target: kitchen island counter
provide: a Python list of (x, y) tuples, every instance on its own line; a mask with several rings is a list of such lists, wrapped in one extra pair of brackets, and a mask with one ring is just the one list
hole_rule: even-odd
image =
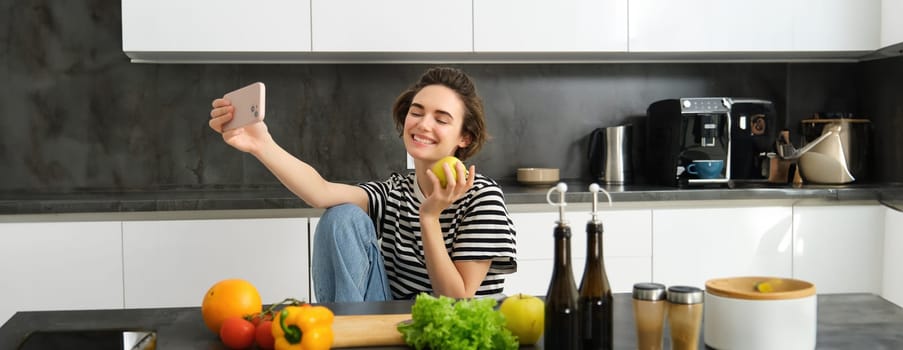
[[(90, 190), (61, 193), (28, 193), (10, 192), (0, 193), (0, 216), (40, 214), (95, 213), (134, 213), (251, 210), (270, 211), (270, 216), (318, 216), (322, 210), (310, 207), (281, 185), (264, 186), (193, 188), (168, 188), (151, 191), (102, 191)], [(653, 186), (605, 186), (616, 203), (678, 202), (686, 201), (741, 200), (769, 200), (878, 201), (890, 205), (903, 201), (903, 184), (841, 185), (840, 186), (810, 185), (797, 187), (787, 186), (748, 186), (693, 188), (659, 187)], [(501, 182), (507, 204), (514, 206), (521, 205), (545, 205), (547, 191), (550, 186), (526, 186), (513, 182)], [(569, 188), (567, 200), (572, 203), (589, 203), (592, 198), (587, 181), (565, 181)]]
[[(14, 349), (31, 332), (38, 330), (132, 329), (155, 330), (158, 336), (158, 349), (226, 349), (204, 325), (199, 307), (185, 308), (65, 311), (19, 312), (0, 328), (0, 349)], [(877, 296), (869, 294), (827, 294), (818, 296), (818, 308), (817, 349), (903, 349), (903, 309)], [(630, 294), (615, 294), (614, 348), (619, 349), (634, 349), (636, 342)], [(389, 314), (410, 312), (411, 301), (392, 301), (394, 302), (327, 304), (337, 315), (365, 314)], [(702, 342), (699, 348), (704, 349)]]

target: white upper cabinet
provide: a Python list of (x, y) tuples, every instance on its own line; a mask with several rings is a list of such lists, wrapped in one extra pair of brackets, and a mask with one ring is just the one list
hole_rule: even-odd
[(881, 0), (881, 36), (880, 46), (885, 47), (903, 42), (903, 21), (899, 20), (900, 15), (903, 14), (903, 0)]
[(137, 0), (122, 0), (123, 49), (126, 53), (143, 52), (309, 52), (311, 48), (310, 41), (310, 0), (271, 0), (263, 2), (236, 0), (157, 0), (153, 1)]
[(284, 63), (481, 61), (508, 62), (533, 61), (570, 62), (574, 60), (604, 61), (615, 59), (720, 59), (860, 58), (878, 49), (903, 42), (903, 25), (891, 15), (903, 12), (903, 0), (534, 0), (274, 0), (262, 2), (232, 0), (156, 1), (122, 0), (123, 51), (135, 62), (185, 62), (216, 63), (235, 62)]
[(743, 52), (871, 51), (878, 48), (881, 28), (881, 0), (779, 0), (745, 1), (694, 0), (680, 1), (658, 0), (630, 0), (629, 19), (630, 52)]
[(793, 0), (793, 50), (798, 51), (872, 51), (879, 48), (882, 15), (881, 10), (881, 0)]
[(313, 50), (320, 52), (472, 52), (473, 48), (472, 2), (468, 0), (405, 0), (381, 1), (359, 0), (312, 0), (312, 36)]
[(782, 0), (741, 1), (737, 0), (688, 0), (682, 1), (660, 0), (629, 0), (629, 36), (631, 52), (721, 52), (744, 51), (788, 51), (792, 49), (792, 1)]
[(627, 0), (474, 0), (473, 11), (474, 51), (479, 52), (589, 52), (608, 51), (623, 52), (627, 51)]

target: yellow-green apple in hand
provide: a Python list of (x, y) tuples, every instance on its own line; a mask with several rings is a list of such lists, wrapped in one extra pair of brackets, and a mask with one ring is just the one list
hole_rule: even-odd
[(431, 168), (432, 172), (436, 175), (442, 188), (446, 187), (448, 181), (446, 175), (443, 165), (448, 164), (451, 171), (452, 180), (454, 181), (458, 178), (456, 167), (457, 163), (462, 163), (459, 159), (453, 156), (446, 156), (441, 159), (435, 163)]

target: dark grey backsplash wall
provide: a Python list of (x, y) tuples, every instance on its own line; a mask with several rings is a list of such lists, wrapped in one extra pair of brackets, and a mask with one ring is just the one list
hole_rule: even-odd
[[(0, 53), (0, 77), (4, 92), (0, 97), (0, 191), (153, 190), (162, 188), (276, 185), (278, 181), (252, 157), (230, 148), (207, 125), (211, 100), (232, 89), (258, 80), (267, 84), (267, 123), (274, 137), (284, 148), (316, 167), (330, 180), (352, 182), (385, 177), (392, 172), (405, 170), (404, 149), (389, 115), (394, 98), (426, 69), (426, 65), (174, 65), (132, 64), (121, 51), (121, 25), (118, 5), (112, 9), (107, 2), (30, 2), (0, 5), (0, 40), (6, 46)], [(560, 167), (564, 178), (589, 178), (586, 151), (588, 135), (594, 128), (630, 122), (642, 131), (646, 106), (658, 99), (691, 96), (735, 96), (764, 98), (776, 102), (780, 124), (795, 131), (799, 121), (817, 111), (850, 111), (871, 117), (876, 123), (877, 168), (875, 181), (899, 181), (903, 176), (898, 128), (903, 121), (903, 105), (900, 101), (903, 60), (896, 58), (862, 63), (690, 63), (551, 65), (525, 64), (461, 65), (475, 80), (484, 99), (492, 141), (472, 161), (482, 173), (500, 180), (513, 180), (517, 167)], [(636, 156), (646, 151), (641, 142), (636, 142)]]
[(859, 82), (862, 111), (873, 121), (873, 158), (877, 161), (873, 164), (874, 178), (880, 181), (893, 182), (903, 182), (903, 57), (866, 62), (858, 64), (863, 79)]

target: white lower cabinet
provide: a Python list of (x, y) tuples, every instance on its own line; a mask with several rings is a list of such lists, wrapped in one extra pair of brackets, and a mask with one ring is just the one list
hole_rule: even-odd
[(654, 209), (652, 222), (653, 238), (653, 279), (668, 286), (677, 285), (686, 285), (703, 288), (708, 279), (736, 276), (766, 276), (791, 277), (793, 272), (792, 257), (792, 206), (783, 206), (671, 209)]
[(881, 293), (882, 297), (902, 307), (903, 307), (903, 212), (888, 208), (885, 208), (885, 219), (884, 256), (883, 286)]
[(200, 306), (208, 288), (218, 281), (230, 278), (246, 279), (256, 286), (264, 304), (276, 303), (288, 297), (305, 300), (309, 299), (309, 254), (307, 218), (281, 218), (275, 219), (191, 220), (156, 221), (127, 221), (122, 223), (123, 277), (125, 308)]
[[(604, 261), (607, 275), (613, 291), (617, 293), (630, 291), (634, 283), (651, 281), (652, 277), (651, 262), (651, 210), (607, 210), (600, 212), (604, 230), (603, 237)], [(551, 278), (554, 254), (554, 229), (559, 216), (558, 212), (541, 212), (539, 213), (514, 213), (510, 214), (517, 231), (517, 246), (518, 270), (506, 279), (505, 293), (509, 295), (517, 293), (536, 295), (545, 295)], [(575, 283), (579, 286), (585, 264), (587, 235), (585, 230), (586, 224), (590, 217), (589, 212), (568, 212), (566, 216), (572, 232), (571, 245), (572, 265)]]
[[(319, 217), (307, 218), (57, 222), (0, 222), (0, 280), (7, 281), (0, 290), (0, 325), (17, 311), (199, 306), (207, 289), (217, 281), (228, 278), (244, 278), (256, 285), (266, 305), (289, 297), (315, 301), (310, 271), (311, 242)], [(706, 279), (746, 275), (793, 277), (815, 283), (818, 293), (872, 293), (903, 306), (903, 214), (875, 203), (857, 205), (774, 205), (691, 208), (653, 208), (602, 210), (605, 267), (614, 293), (630, 292), (633, 283), (652, 281), (666, 284), (704, 287)], [(551, 212), (515, 212), (511, 214), (517, 230), (518, 271), (506, 278), (505, 294), (545, 295), (551, 278), (554, 245), (553, 232), (559, 213)], [(586, 222), (591, 218), (587, 210), (571, 209), (566, 216), (572, 231), (571, 249), (574, 280), (579, 285), (586, 258)]]
[[(309, 237), (308, 241), (310, 249), (311, 259), (313, 258), (313, 243), (317, 225), (319, 221), (319, 217), (314, 217), (309, 219), (309, 229), (310, 227)], [(309, 265), (308, 270), (309, 275), (308, 280), (309, 296), (311, 302), (316, 302), (316, 297), (314, 291), (314, 283)]]
[(794, 251), (793, 255), (794, 277), (814, 283), (818, 293), (880, 293), (883, 267), (884, 223), (885, 207), (878, 205), (840, 205), (836, 206), (794, 206)]
[(3, 281), (0, 290), (0, 324), (4, 323), (18, 311), (93, 309), (123, 308), (122, 264), (120, 222), (52, 222), (48, 223), (0, 223), (0, 281)]

